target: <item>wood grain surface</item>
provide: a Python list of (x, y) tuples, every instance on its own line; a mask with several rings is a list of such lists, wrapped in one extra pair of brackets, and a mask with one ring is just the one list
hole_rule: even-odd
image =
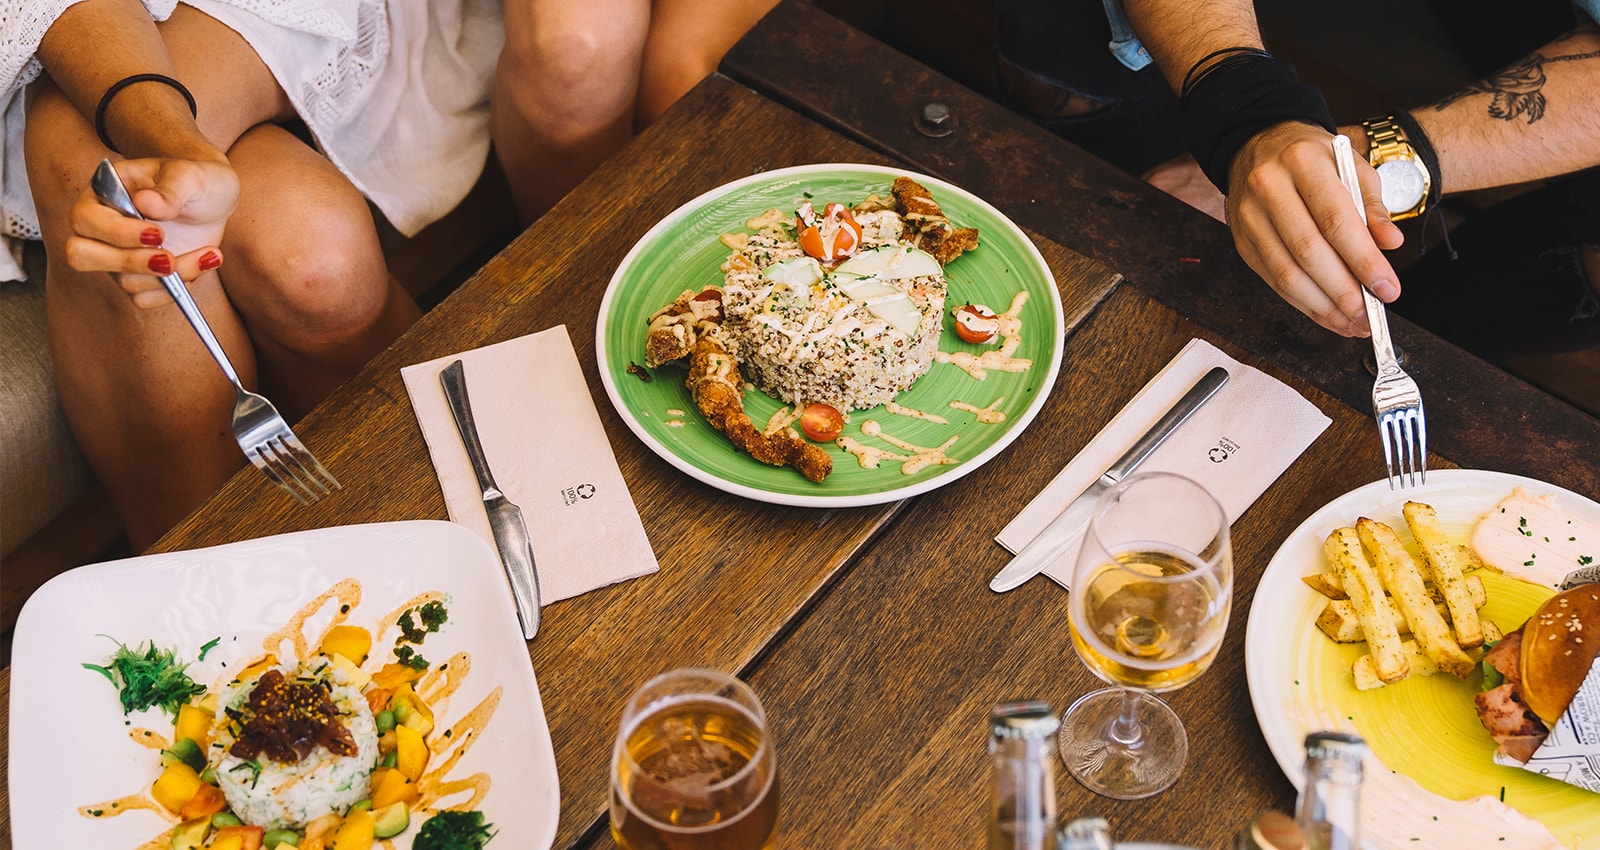
[[(774, 506), (731, 496), (688, 478), (652, 453), (632, 435), (605, 397), (596, 371), (594, 329), (599, 302), (612, 272), (636, 239), (679, 204), (716, 186), (761, 170), (812, 162), (888, 162), (725, 78), (701, 86), (665, 119), (499, 255), (295, 429), (346, 486), (309, 508), (290, 501), (253, 469), (238, 474), (210, 502), (160, 541), (152, 551), (178, 551), (304, 529), (356, 523), (446, 518), (442, 497), (400, 376), (402, 366), (563, 324), (568, 326), (585, 376), (661, 567), (658, 574), (591, 592), (549, 607), (530, 650), (552, 735), (563, 792), (558, 847), (570, 847), (603, 827), (608, 797), (607, 766), (617, 718), (630, 690), (658, 672), (689, 664), (746, 672), (878, 534), (904, 503), (827, 511)], [(1069, 328), (1088, 315), (1115, 285), (1119, 276), (1097, 263), (1041, 238), (1037, 243), (1057, 280)], [(529, 428), (546, 439), (559, 437), (558, 419)], [(0, 835), (9, 843), (9, 819), (0, 822)]]

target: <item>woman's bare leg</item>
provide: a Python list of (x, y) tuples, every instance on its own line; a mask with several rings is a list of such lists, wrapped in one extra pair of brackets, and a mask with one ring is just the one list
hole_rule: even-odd
[(652, 123), (679, 98), (716, 69), (725, 53), (776, 4), (777, 0), (657, 0), (645, 48), (634, 125), (640, 129)]
[(224, 239), (223, 287), (254, 343), (262, 389), (291, 421), (300, 417), (396, 338), (421, 315), (413, 299), (387, 271), (376, 228), (363, 195), (326, 159), (279, 126), (261, 125), (246, 133), (227, 153), (240, 179), (240, 202)]
[(506, 42), (496, 70), (491, 103), (491, 130), (494, 146), (524, 223), (531, 223), (630, 139), (640, 74), (640, 60), (650, 22), (650, 0), (507, 0), (505, 7)]

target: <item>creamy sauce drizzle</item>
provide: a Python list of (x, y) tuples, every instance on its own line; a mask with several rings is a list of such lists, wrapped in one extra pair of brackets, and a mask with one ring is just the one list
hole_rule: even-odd
[[(104, 819), (118, 816), (130, 810), (143, 809), (155, 812), (171, 823), (178, 823), (178, 817), (145, 793), (141, 793), (80, 807), (78, 811), (82, 816), (94, 819)], [(144, 846), (170, 848), (171, 830)], [(98, 815), (91, 813), (98, 811)]]
[(304, 606), (277, 631), (267, 635), (262, 644), (263, 651), (270, 655), (278, 652), (286, 639), (294, 646), (290, 657), (305, 659), (310, 657), (309, 643), (304, 631), (305, 622), (331, 600), (336, 599), (340, 602), (340, 609), (335, 611), (328, 628), (340, 624), (347, 618), (349, 612), (359, 605), (361, 597), (360, 583), (351, 577), (336, 582), (333, 586)]
[(976, 356), (968, 352), (934, 352), (936, 362), (953, 364), (978, 380), (984, 380), (989, 370), (1012, 373), (1021, 373), (1031, 368), (1032, 359), (1011, 357), (1022, 341), (1020, 311), (1028, 298), (1028, 291), (1020, 291), (1014, 297), (1008, 310), (997, 316), (1002, 343), (998, 348), (985, 351)]
[(427, 770), (418, 782), (420, 798), (419, 807), (428, 807), (444, 797), (470, 790), (472, 794), (465, 803), (453, 804), (454, 809), (475, 809), (487, 795), (491, 782), (487, 774), (477, 773), (460, 779), (446, 779), (448, 774), (478, 739), (497, 709), (503, 692), (502, 686), (496, 686), (482, 701), (442, 734), (436, 734), (428, 746), (434, 756), (448, 754), (431, 769)]
[(948, 420), (941, 416), (901, 405), (893, 401), (884, 403), (885, 410), (892, 414), (929, 421), (938, 424), (948, 424)]
[(770, 435), (789, 428), (800, 416), (801, 406), (797, 405), (793, 408), (786, 406), (780, 408), (771, 415), (763, 431), (764, 435)]
[(678, 428), (684, 427), (686, 423), (684, 420), (675, 418), (666, 420), (664, 424), (669, 427)]
[(980, 408), (974, 405), (960, 401), (952, 401), (949, 406), (954, 409), (962, 410), (974, 414), (978, 422), (985, 424), (1002, 424), (1006, 419), (1005, 413), (996, 409), (1005, 400), (1004, 395), (986, 407)]
[(836, 442), (841, 448), (855, 456), (862, 468), (875, 469), (884, 460), (901, 462), (901, 473), (905, 475), (913, 474), (931, 465), (952, 465), (960, 462), (946, 455), (945, 451), (959, 439), (959, 435), (953, 436), (938, 447), (928, 447), (918, 446), (884, 433), (879, 423), (874, 420), (868, 420), (862, 423), (861, 430), (864, 435), (876, 437), (912, 454), (902, 455), (863, 444), (851, 437), (841, 436)]
[(787, 222), (790, 217), (778, 208), (771, 208), (758, 216), (747, 220), (746, 227), (753, 231), (760, 231), (770, 226)]
[(674, 408), (670, 408), (666, 410), (667, 415), (671, 417), (681, 417), (687, 415), (685, 410)]
[(129, 730), (129, 737), (134, 741), (144, 747), (155, 750), (168, 749), (170, 745), (165, 736), (152, 730), (135, 727)]

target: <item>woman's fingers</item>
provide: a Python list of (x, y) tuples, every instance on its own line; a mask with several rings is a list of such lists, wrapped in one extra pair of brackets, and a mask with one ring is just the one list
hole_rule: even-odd
[(113, 274), (122, 288), (141, 307), (154, 307), (171, 301), (159, 277), (175, 273), (187, 284), (222, 265), (223, 255), (219, 247), (208, 246), (178, 255), (162, 249), (121, 249), (102, 242), (75, 235), (68, 237), (65, 246), (66, 261), (71, 267), (80, 271), (99, 271)]
[(191, 224), (208, 224), (224, 221), (238, 204), (238, 178), (231, 168), (217, 163), (174, 159), (139, 159), (120, 162), (116, 167), (136, 207), (146, 218), (161, 221), (176, 220)]

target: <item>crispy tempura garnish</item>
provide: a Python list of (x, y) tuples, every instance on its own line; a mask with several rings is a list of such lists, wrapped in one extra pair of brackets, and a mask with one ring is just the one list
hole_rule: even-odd
[(940, 206), (933, 198), (927, 189), (908, 177), (896, 177), (892, 191), (898, 211), (915, 234), (914, 241), (918, 247), (934, 256), (941, 265), (947, 265), (962, 253), (977, 248), (979, 232), (974, 228), (958, 228), (944, 215)]
[(652, 368), (688, 356), (699, 336), (716, 327), (721, 317), (721, 301), (716, 299), (697, 300), (698, 294), (687, 289), (672, 303), (650, 315), (646, 339), (646, 365)]
[(831, 471), (833, 461), (824, 450), (808, 442), (789, 429), (783, 429), (769, 435), (756, 426), (742, 408), (743, 382), (734, 359), (713, 333), (699, 336), (693, 348), (686, 385), (703, 415), (712, 426), (726, 435), (738, 447), (760, 462), (776, 466), (792, 466), (809, 480), (820, 484)]

